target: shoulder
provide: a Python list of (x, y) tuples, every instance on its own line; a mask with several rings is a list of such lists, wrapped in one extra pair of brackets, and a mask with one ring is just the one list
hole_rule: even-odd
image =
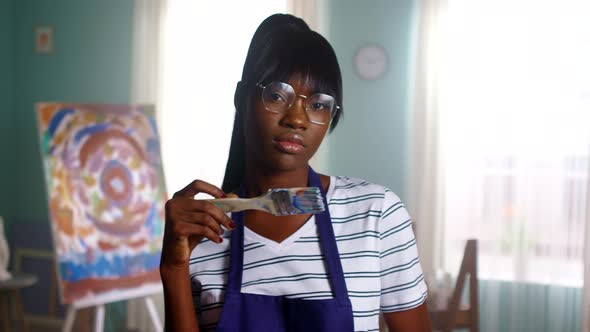
[(329, 204), (337, 204), (342, 202), (361, 201), (372, 201), (376, 203), (378, 202), (387, 205), (401, 203), (399, 196), (385, 186), (367, 181), (363, 179), (345, 176), (330, 176), (331, 181), (328, 194)]

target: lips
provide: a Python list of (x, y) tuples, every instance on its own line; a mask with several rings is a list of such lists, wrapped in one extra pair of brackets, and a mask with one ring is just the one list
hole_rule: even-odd
[(303, 138), (300, 134), (287, 133), (274, 138), (273, 142), (276, 147), (283, 152), (291, 154), (296, 154), (302, 152), (306, 146), (304, 142)]

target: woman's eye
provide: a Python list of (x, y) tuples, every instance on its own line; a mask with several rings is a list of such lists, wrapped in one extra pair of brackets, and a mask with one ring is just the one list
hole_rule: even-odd
[(319, 102), (315, 102), (310, 105), (311, 110), (318, 111), (322, 110), (327, 109), (327, 105), (323, 103)]
[(271, 93), (270, 96), (272, 101), (275, 102), (282, 103), (286, 102), (285, 98), (280, 94), (278, 93)]

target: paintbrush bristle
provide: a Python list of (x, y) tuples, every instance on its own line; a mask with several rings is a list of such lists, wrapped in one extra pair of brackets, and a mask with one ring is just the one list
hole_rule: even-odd
[(310, 213), (314, 214), (319, 213), (325, 210), (324, 201), (319, 188), (315, 187), (302, 187), (304, 188), (274, 189), (270, 190), (270, 197), (273, 202), (274, 208), (273, 214), (282, 216), (283, 215), (303, 214)]

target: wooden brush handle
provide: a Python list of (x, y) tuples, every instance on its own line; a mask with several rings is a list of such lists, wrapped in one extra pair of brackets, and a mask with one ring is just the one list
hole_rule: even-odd
[(252, 204), (253, 199), (233, 198), (224, 198), (222, 199), (213, 199), (207, 201), (210, 201), (220, 208), (225, 212), (237, 212), (249, 209), (255, 208), (255, 204)]

